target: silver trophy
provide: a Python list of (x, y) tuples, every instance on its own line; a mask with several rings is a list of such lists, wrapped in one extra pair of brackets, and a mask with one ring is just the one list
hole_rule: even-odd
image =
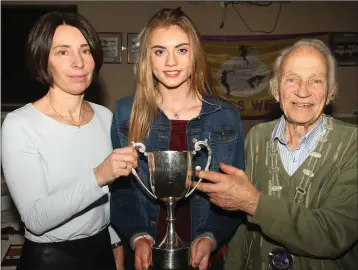
[[(204, 141), (195, 141), (193, 152), (187, 151), (164, 151), (146, 152), (145, 144), (132, 142), (132, 146), (138, 151), (148, 157), (149, 177), (149, 188), (141, 181), (135, 169), (132, 169), (132, 172), (145, 191), (153, 198), (161, 200), (166, 204), (167, 212), (167, 224), (166, 233), (161, 243), (153, 247), (153, 252), (152, 256), (154, 269), (189, 269), (189, 244), (180, 239), (175, 230), (175, 204), (182, 198), (190, 196), (203, 179), (198, 180), (195, 186), (191, 188), (192, 178), (192, 160), (194, 155), (201, 150), (204, 145), (208, 152), (208, 159), (204, 170), (208, 170), (211, 162), (212, 152), (207, 140)], [(201, 170), (200, 165), (194, 169)]]

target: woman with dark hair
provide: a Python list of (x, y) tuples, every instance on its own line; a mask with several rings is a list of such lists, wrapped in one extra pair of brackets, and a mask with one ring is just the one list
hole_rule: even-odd
[(100, 42), (94, 29), (87, 20), (78, 14), (52, 12), (41, 17), (29, 34), (27, 50), (29, 69), (39, 81), (49, 87), (47, 94), (33, 103), (28, 104), (8, 114), (3, 124), (2, 135), (2, 165), (6, 181), (12, 197), (25, 225), (25, 240), (18, 270), (76, 270), (80, 269), (105, 270), (116, 270), (111, 244), (120, 240), (115, 233), (109, 235), (109, 190), (107, 185), (120, 176), (127, 176), (137, 165), (137, 153), (130, 147), (113, 150), (110, 139), (111, 112), (104, 107), (84, 100), (84, 94), (102, 65), (102, 54)]
[[(156, 13), (150, 20), (139, 36), (140, 49), (138, 62), (136, 66), (136, 92), (134, 97), (128, 97), (118, 101), (112, 124), (112, 143), (115, 148), (128, 146), (132, 141), (144, 143), (148, 151), (171, 150), (180, 151), (193, 150), (193, 142), (208, 139), (213, 151), (213, 155), (211, 169), (217, 171), (220, 160), (244, 169), (243, 137), (239, 113), (233, 105), (219, 98), (215, 90), (211, 88), (210, 73), (198, 32), (190, 19), (181, 9), (164, 9)], [(176, 212), (176, 225), (179, 236), (191, 244), (189, 265), (201, 269), (222, 269), (226, 243), (241, 221), (241, 213), (224, 211), (212, 206), (207, 198), (197, 191), (188, 199), (179, 203)], [(165, 232), (166, 210), (156, 201), (151, 200), (137, 185), (124, 185), (124, 180), (112, 184), (111, 207), (111, 224), (121, 232), (135, 252), (135, 269), (146, 269), (152, 262), (151, 248), (155, 242), (160, 244)], [(139, 164), (139, 175), (146, 185), (149, 180), (147, 159), (140, 159)], [(204, 168), (207, 160), (204, 152), (199, 156), (194, 156), (193, 169), (197, 166)], [(128, 222), (122, 222), (126, 218)]]

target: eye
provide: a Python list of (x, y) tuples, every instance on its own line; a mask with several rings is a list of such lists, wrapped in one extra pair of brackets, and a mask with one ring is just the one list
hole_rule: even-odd
[(296, 79), (294, 78), (290, 78), (290, 77), (285, 80), (289, 83), (295, 83), (296, 81)]
[(184, 48), (179, 48), (178, 50), (179, 54), (186, 54), (188, 51), (188, 49)]
[(83, 49), (81, 52), (81, 53), (86, 54), (91, 54), (91, 52), (89, 48), (85, 48), (87, 49)]
[(320, 79), (313, 79), (313, 83), (316, 84), (321, 84), (324, 82)]
[(65, 50), (61, 50), (57, 52), (58, 55), (63, 56), (70, 54), (69, 53), (69, 52)]
[(156, 49), (154, 52), (155, 54), (159, 56), (164, 54), (166, 52), (164, 50), (160, 49)]

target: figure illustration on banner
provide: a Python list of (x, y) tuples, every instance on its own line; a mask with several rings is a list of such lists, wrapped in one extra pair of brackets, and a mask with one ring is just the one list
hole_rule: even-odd
[(247, 80), (247, 81), (249, 84), (252, 90), (253, 89), (254, 89), (260, 85), (260, 84), (266, 76), (265, 74), (261, 75), (256, 75)]
[(220, 78), (220, 82), (224, 87), (227, 92), (227, 95), (230, 95), (231, 91), (230, 84), (229, 86), (228, 79), (228, 75), (231, 74), (232, 74), (233, 77), (235, 73), (235, 70), (226, 70), (224, 69), (221, 74)]
[(218, 74), (219, 82), (226, 92), (226, 95), (229, 95), (239, 97), (246, 97), (254, 95), (262, 91), (267, 87), (269, 75), (269, 68), (258, 58), (260, 51), (252, 46), (246, 45), (240, 45), (239, 50), (240, 54), (238, 57), (234, 57), (223, 63), (220, 67)]
[(251, 47), (253, 46), (245, 45), (240, 45), (239, 50), (239, 54), (246, 63), (249, 64), (249, 62), (247, 58), (246, 57), (248, 53), (249, 49), (253, 48)]

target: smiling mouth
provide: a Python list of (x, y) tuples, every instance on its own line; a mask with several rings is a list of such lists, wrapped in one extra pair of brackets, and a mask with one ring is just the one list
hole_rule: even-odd
[(313, 106), (313, 104), (307, 103), (298, 103), (292, 102), (292, 103), (295, 107), (302, 108), (309, 108)]
[(175, 71), (164, 71), (164, 74), (168, 77), (175, 77), (179, 75), (180, 73), (181, 72), (177, 70)]
[(77, 81), (84, 81), (87, 76), (88, 75), (82, 75), (80, 76), (70, 76), (71, 79)]

